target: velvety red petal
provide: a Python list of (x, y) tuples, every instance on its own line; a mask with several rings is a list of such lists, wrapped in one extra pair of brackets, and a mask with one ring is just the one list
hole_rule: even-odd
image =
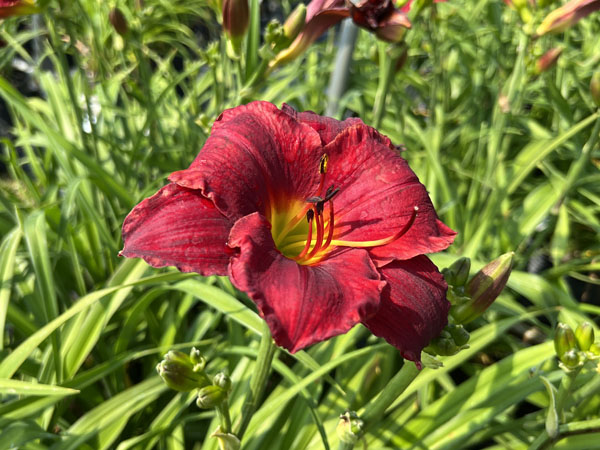
[(232, 228), (228, 245), (240, 251), (231, 259), (230, 277), (234, 285), (252, 298), (268, 324), (277, 344), (293, 352), (313, 344), (346, 332), (356, 324), (376, 311), (379, 304), (381, 291), (384, 285), (367, 252), (360, 249), (345, 250), (314, 266), (303, 266), (283, 256), (274, 246), (268, 221), (257, 212), (237, 221)]
[(409, 220), (415, 207), (419, 208), (417, 218), (406, 234), (387, 245), (371, 248), (370, 253), (377, 265), (383, 265), (395, 259), (408, 259), (421, 254), (441, 251), (451, 244), (456, 234), (439, 220), (426, 190), (398, 151), (383, 143), (381, 136), (375, 129), (362, 125), (356, 125), (346, 129), (324, 149), (329, 156), (328, 170), (325, 186), (334, 185), (340, 189), (334, 201), (336, 212), (336, 231), (333, 239), (352, 241), (369, 241), (387, 238), (398, 233)]
[(428, 345), (431, 339), (436, 338), (446, 325), (450, 304), (446, 298), (447, 285), (437, 268), (426, 256), (422, 255), (406, 261), (395, 261), (379, 269), (383, 278), (389, 283), (383, 290), (379, 309), (376, 314), (362, 323), (375, 335), (383, 338), (392, 345), (399, 349), (403, 357), (419, 363), (422, 349)]
[(212, 275), (226, 275), (230, 257), (233, 253), (226, 243), (232, 223), (216, 209), (212, 202), (201, 195), (200, 191), (183, 188), (175, 184), (169, 184), (161, 189), (154, 195), (144, 200), (131, 211), (124, 222), (122, 230), (124, 245), (121, 256), (143, 258), (147, 263), (155, 267), (174, 266), (184, 272), (197, 272), (205, 276)]
[(201, 190), (204, 195), (212, 200), (219, 210), (234, 221), (255, 211), (269, 217), (269, 207), (288, 204), (293, 199), (303, 200), (313, 195), (319, 180), (318, 166), (323, 152), (320, 137), (312, 128), (299, 122), (269, 102), (253, 102), (225, 111), (214, 124), (209, 138), (189, 169), (173, 173), (168, 179), (182, 186)]
[(330, 117), (322, 116), (310, 111), (298, 112), (290, 106), (286, 104), (282, 104), (282, 111), (284, 111), (299, 121), (309, 126), (319, 133), (323, 145), (325, 145), (332, 141), (336, 136), (346, 128), (358, 124), (363, 124), (362, 120), (358, 118), (350, 118), (340, 121)]

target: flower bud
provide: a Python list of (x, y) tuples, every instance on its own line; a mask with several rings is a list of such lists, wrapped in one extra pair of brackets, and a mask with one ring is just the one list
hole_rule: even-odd
[(200, 352), (197, 348), (193, 347), (190, 352), (190, 359), (192, 363), (193, 365), (194, 363), (194, 369), (195, 371), (199, 371), (204, 369), (206, 365), (206, 359), (202, 356)]
[(590, 89), (592, 97), (593, 100), (596, 105), (596, 106), (600, 107), (600, 71), (596, 71), (592, 76), (590, 84)]
[(446, 328), (449, 332), (455, 344), (459, 347), (461, 347), (467, 344), (470, 338), (469, 332), (461, 325), (449, 324)]
[(564, 362), (563, 358), (566, 353), (577, 350), (577, 344), (575, 336), (571, 327), (566, 324), (558, 323), (554, 339), (554, 343), (555, 351), (560, 360)]
[(464, 286), (468, 280), (470, 269), (471, 263), (470, 259), (465, 257), (461, 257), (455, 261), (452, 265), (442, 271), (445, 279), (448, 284), (457, 287)]
[(170, 388), (180, 391), (190, 391), (203, 386), (210, 384), (209, 379), (198, 365), (193, 363), (190, 357), (184, 353), (172, 350), (165, 355), (164, 360), (159, 363), (156, 368), (159, 375)]
[(128, 31), (128, 24), (126, 19), (122, 12), (119, 8), (113, 8), (109, 14), (109, 21), (117, 33), (122, 36), (126, 35)]
[(590, 347), (588, 351), (597, 356), (600, 356), (600, 344), (597, 343), (593, 343)]
[(356, 443), (363, 433), (363, 422), (354, 411), (348, 411), (340, 416), (336, 431), (341, 442), (351, 444)]
[(580, 350), (584, 351), (588, 351), (593, 343), (595, 338), (594, 334), (594, 330), (592, 326), (589, 322), (585, 321), (580, 324), (575, 331), (575, 338), (578, 346)]
[(556, 63), (563, 50), (563, 47), (554, 47), (546, 52), (540, 57), (536, 63), (535, 72), (537, 75), (548, 70), (553, 67)]
[(232, 383), (230, 377), (223, 372), (219, 372), (214, 376), (213, 380), (213, 384), (223, 389), (228, 393), (231, 389)]
[(574, 349), (572, 349), (562, 355), (561, 360), (561, 361), (568, 369), (572, 369), (578, 366), (580, 362), (578, 354)]
[(211, 385), (201, 388), (198, 392), (196, 402), (197, 406), (204, 409), (207, 409), (215, 407), (221, 404), (227, 397), (227, 391), (220, 387), (215, 385)]
[(427, 348), (430, 351), (437, 355), (442, 356), (451, 356), (457, 353), (460, 349), (451, 337), (439, 337), (432, 340)]
[(223, 27), (231, 40), (241, 40), (246, 32), (249, 22), (249, 9), (248, 0), (223, 0), (222, 11)]
[(219, 443), (219, 450), (239, 450), (242, 446), (238, 437), (231, 433), (223, 433), (219, 426), (211, 436), (217, 439)]
[(469, 282), (466, 287), (466, 291), (471, 299), (467, 304), (453, 306), (451, 313), (457, 323), (466, 323), (471, 321), (478, 317), (490, 306), (503, 290), (507, 282), (513, 267), (514, 252), (509, 252), (497, 258), (482, 268)]
[(535, 32), (539, 36), (549, 32), (554, 33), (560, 33), (576, 23), (583, 18), (595, 11), (600, 9), (600, 0), (571, 0), (571, 1), (556, 9), (546, 16)]
[(304, 3), (300, 3), (288, 17), (283, 25), (283, 33), (286, 39), (291, 42), (298, 36), (305, 26), (306, 12), (307, 9)]

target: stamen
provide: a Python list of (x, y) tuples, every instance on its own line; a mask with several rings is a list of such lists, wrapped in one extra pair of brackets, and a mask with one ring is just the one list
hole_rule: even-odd
[(404, 235), (411, 227), (414, 223), (418, 213), (419, 208), (416, 205), (413, 209), (412, 215), (409, 220), (400, 231), (393, 235), (389, 237), (381, 239), (369, 241), (355, 241), (333, 240), (331, 242), (332, 245), (337, 246), (342, 246), (363, 248), (367, 248), (385, 245), (389, 243), (394, 241)]
[(328, 204), (329, 206), (329, 214), (328, 231), (327, 238), (324, 245), (323, 244), (322, 250), (324, 250), (328, 248), (332, 241), (333, 234), (334, 228), (334, 210), (333, 201), (330, 200)]
[(322, 217), (323, 207), (323, 203), (321, 202), (314, 206), (316, 218), (316, 223), (317, 235), (315, 245), (310, 253), (308, 254), (307, 259), (312, 258), (321, 248), (323, 243), (324, 229), (324, 222)]
[(320, 183), (318, 188), (317, 191), (317, 196), (320, 196), (323, 188), (325, 177), (327, 171), (328, 163), (328, 156), (325, 152), (321, 157), (319, 165), (319, 170), (321, 175), (320, 179)]
[(312, 223), (314, 216), (314, 211), (311, 209), (307, 211), (306, 217), (309, 225), (307, 238), (305, 246), (301, 253), (300, 253), (297, 257), (293, 258), (297, 260), (303, 258), (307, 253), (310, 248), (312, 239), (312, 229), (313, 231)]

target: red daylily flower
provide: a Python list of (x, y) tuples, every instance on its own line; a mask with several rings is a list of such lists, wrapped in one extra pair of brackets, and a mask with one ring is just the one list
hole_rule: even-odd
[(0, 0), (0, 18), (5, 18), (13, 16), (18, 16), (36, 13), (40, 10), (35, 6), (35, 5), (33, 0)]
[(405, 29), (410, 28), (411, 24), (405, 14), (395, 7), (391, 0), (362, 0), (355, 4), (347, 0), (312, 0), (307, 7), (305, 25), (302, 31), (287, 49), (279, 53), (274, 64), (286, 62), (294, 59), (302, 53), (328, 29), (346, 18), (351, 17), (356, 24), (375, 33), (380, 39), (392, 42), (401, 41)]
[(455, 233), (439, 221), (426, 190), (387, 137), (355, 118), (340, 121), (308, 112), (299, 113), (285, 104), (281, 110), (267, 102), (255, 102), (225, 111), (214, 124), (209, 138), (189, 168), (169, 175), (170, 183), (135, 207), (123, 224), (124, 256), (142, 258), (155, 267), (173, 265), (182, 271), (191, 271), (206, 275), (229, 275), (234, 285), (249, 295), (268, 324), (276, 343), (293, 352), (347, 331), (359, 322), (398, 348), (403, 356), (419, 364), (420, 352), (446, 325), (449, 304), (445, 296), (447, 287), (439, 271), (423, 253), (442, 251), (452, 243)]

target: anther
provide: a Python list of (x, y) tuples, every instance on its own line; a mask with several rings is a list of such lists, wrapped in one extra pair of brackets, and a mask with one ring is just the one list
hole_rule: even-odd
[(328, 160), (329, 159), (327, 154), (326, 153), (321, 156), (320, 163), (319, 168), (320, 166), (320, 172), (321, 174), (325, 174), (327, 172)]
[(309, 209), (306, 214), (306, 218), (308, 223), (310, 224), (312, 221), (314, 217), (314, 211), (311, 209)]

